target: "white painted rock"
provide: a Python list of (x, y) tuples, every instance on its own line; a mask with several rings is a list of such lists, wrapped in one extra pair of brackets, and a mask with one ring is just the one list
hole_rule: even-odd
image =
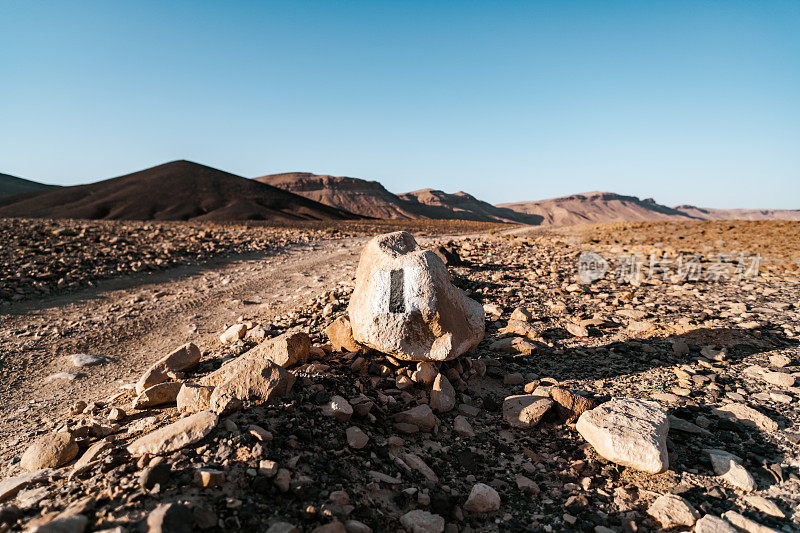
[(359, 343), (403, 360), (428, 361), (442, 361), (454, 359), (476, 346), (484, 337), (484, 312), (482, 306), (452, 284), (447, 267), (435, 253), (421, 249), (412, 236), (406, 232), (395, 232), (376, 237), (367, 244), (361, 255), (356, 275), (356, 282), (348, 309), (354, 340)]
[(490, 512), (499, 510), (501, 501), (499, 495), (496, 490), (488, 485), (482, 483), (478, 483), (473, 486), (465, 504), (464, 509), (471, 512)]
[(210, 411), (201, 411), (141, 437), (130, 444), (127, 448), (132, 455), (142, 455), (146, 453), (154, 455), (168, 454), (200, 440), (207, 436), (216, 426), (218, 422), (218, 416)]
[(647, 509), (648, 514), (661, 524), (662, 527), (666, 529), (681, 526), (692, 527), (700, 515), (697, 510), (686, 500), (679, 496), (671, 494), (665, 494), (658, 497)]
[(666, 441), (669, 425), (667, 413), (655, 402), (634, 399), (616, 398), (602, 404), (596, 408), (585, 412), (580, 416), (576, 425), (577, 431), (594, 447), (598, 454), (610, 461), (650, 473), (660, 473), (666, 471), (669, 467)]

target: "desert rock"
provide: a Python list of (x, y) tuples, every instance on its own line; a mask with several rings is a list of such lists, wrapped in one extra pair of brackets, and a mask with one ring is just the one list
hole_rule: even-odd
[(141, 437), (130, 444), (127, 449), (133, 455), (141, 455), (147, 453), (154, 455), (160, 455), (173, 452), (204, 438), (217, 426), (218, 418), (215, 413), (208, 411), (201, 411)]
[(501, 502), (498, 492), (493, 488), (483, 483), (477, 483), (472, 488), (463, 509), (472, 512), (491, 512), (499, 510)]
[(525, 395), (517, 395), (506, 397), (503, 402), (503, 416), (506, 422), (513, 427), (522, 428), (530, 428), (538, 424), (541, 419), (554, 403), (552, 398), (530, 394)]
[(368, 243), (362, 253), (356, 275), (356, 284), (348, 309), (354, 339), (361, 344), (404, 360), (422, 360), (443, 361), (453, 359), (476, 346), (484, 336), (484, 312), (480, 304), (468, 298), (464, 292), (452, 285), (448, 270), (440, 258), (432, 252), (421, 249), (408, 232), (396, 232), (376, 237)]
[(647, 513), (660, 523), (662, 527), (667, 529), (680, 526), (692, 527), (700, 515), (696, 509), (685, 499), (673, 494), (665, 494), (658, 497), (647, 509)]
[(358, 352), (362, 347), (354, 340), (352, 329), (349, 318), (345, 316), (340, 316), (329, 325), (324, 331), (330, 340), (334, 350), (339, 351)]
[(176, 402), (178, 410), (183, 413), (195, 413), (201, 411), (210, 409), (211, 403), (211, 396), (215, 387), (206, 386), (193, 383), (183, 383), (176, 397)]
[(430, 404), (433, 410), (443, 413), (451, 411), (455, 406), (456, 399), (455, 396), (455, 391), (449, 380), (441, 373), (436, 376), (430, 394)]
[(408, 512), (400, 517), (400, 523), (408, 533), (442, 533), (445, 529), (445, 521), (443, 517), (436, 515), (424, 510), (417, 509)]
[(20, 464), (21, 468), (29, 472), (37, 471), (43, 469), (60, 467), (75, 458), (79, 450), (78, 445), (71, 434), (66, 432), (58, 432), (45, 434), (34, 441), (25, 451), (20, 460)]
[(287, 333), (271, 339), (263, 341), (258, 345), (241, 356), (250, 359), (265, 360), (269, 360), (282, 367), (285, 368), (306, 362), (309, 358), (310, 346), (310, 340), (307, 334), (302, 332), (295, 333)]
[(141, 392), (134, 400), (132, 405), (134, 409), (140, 410), (165, 404), (175, 402), (183, 383), (177, 382), (164, 382), (150, 387)]
[(170, 373), (188, 370), (194, 367), (199, 363), (201, 356), (199, 348), (192, 343), (187, 343), (166, 356), (152, 365), (142, 376), (136, 385), (136, 390), (137, 394), (142, 393), (145, 389), (168, 380)]
[(598, 407), (584, 413), (579, 418), (575, 429), (594, 447), (598, 454), (613, 462), (651, 473), (661, 473), (668, 469), (666, 438), (669, 427), (667, 414), (654, 402), (631, 399), (617, 398), (602, 404)]

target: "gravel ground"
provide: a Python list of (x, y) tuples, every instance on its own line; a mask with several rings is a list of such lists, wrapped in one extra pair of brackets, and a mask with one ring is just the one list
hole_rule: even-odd
[[(131, 413), (109, 438), (113, 445), (92, 468), (68, 481), (69, 465), (4, 502), (0, 517), (13, 530), (72, 514), (87, 517), (90, 530), (118, 527), (139, 530), (158, 503), (178, 503), (197, 529), (265, 531), (278, 522), (289, 522), (301, 530), (347, 531), (404, 531), (399, 517), (418, 509), (442, 517), (448, 531), (607, 531), (659, 531), (662, 527), (647, 514), (647, 507), (661, 494), (679, 494), (703, 515), (734, 511), (766, 527), (788, 532), (800, 530), (800, 389), (795, 385), (800, 374), (800, 280), (790, 268), (767, 269), (740, 281), (731, 276), (692, 279), (642, 265), (641, 277), (619, 278), (623, 253), (672, 257), (676, 251), (645, 226), (632, 241), (606, 242), (603, 229), (589, 230), (482, 235), (441, 240), (465, 262), (451, 268), (455, 283), (488, 307), (486, 339), (470, 354), (440, 368), (457, 390), (455, 410), (438, 414), (434, 431), (406, 434), (398, 430), (393, 414), (430, 401), (425, 386), (399, 387), (414, 366), (374, 353), (359, 356), (334, 352), (293, 370), (299, 379), (290, 395), (269, 405), (253, 406), (224, 418), (207, 438), (163, 458), (167, 473), (157, 488), (142, 486), (141, 477), (150, 460), (131, 460), (124, 448), (131, 439), (178, 417), (174, 406), (131, 412), (132, 393), (124, 387), (111, 397), (86, 391), (62, 399), (62, 411), (79, 399), (90, 404), (85, 413), (43, 420), (28, 433), (6, 439), (1, 473), (6, 477), (20, 474), (18, 458), (33, 437), (95, 417), (103, 425), (115, 406)], [(553, 383), (601, 402), (616, 396), (655, 400), (675, 418), (694, 424), (694, 432), (681, 431), (674, 422), (669, 433), (670, 470), (660, 475), (647, 474), (606, 461), (554, 410), (533, 429), (511, 428), (500, 411), (504, 397)], [(257, 344), (248, 338), (225, 346), (214, 338), (236, 321), (274, 336), (287, 331), (306, 331), (317, 345), (325, 344), (324, 327), (345, 311), (352, 284), (352, 259), (334, 268), (332, 276), (297, 302), (279, 309), (247, 308), (217, 324), (217, 331), (202, 338), (203, 363), (185, 379), (194, 380)], [(716, 476), (703, 449), (722, 449), (737, 455), (757, 484), (756, 494), (775, 503), (783, 517), (772, 516), (744, 499), (749, 495)], [(495, 345), (515, 308), (528, 309), (532, 354), (507, 353)], [(765, 430), (719, 417), (713, 409), (736, 402), (748, 405), (777, 424), (778, 430)], [(500, 509), (485, 513), (465, 510), (465, 501), (476, 482), (492, 486), (500, 496)], [(608, 260), (606, 276), (584, 284), (577, 274), (581, 252), (593, 251)], [(323, 408), (335, 394), (361, 406), (347, 423), (324, 415)], [(196, 478), (199, 467), (224, 471), (224, 481), (216, 487), (199, 487)], [(696, 237), (686, 249), (704, 250), (698, 260), (708, 267), (722, 251)], [(362, 449), (350, 447), (345, 430), (355, 425), (370, 438)], [(247, 429), (254, 424), (271, 431), (272, 440), (262, 442)], [(466, 418), (475, 436), (455, 432), (456, 416)], [(174, 348), (194, 338), (176, 330), (168, 338)], [(769, 372), (784, 374), (780, 386), (766, 380)], [(415, 454), (431, 471), (413, 463), (408, 454)], [(262, 461), (275, 461), (278, 476)]]

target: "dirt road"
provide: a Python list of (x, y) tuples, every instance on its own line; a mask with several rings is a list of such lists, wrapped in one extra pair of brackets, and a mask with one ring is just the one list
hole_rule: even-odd
[[(299, 302), (340, 282), (349, 282), (354, 272), (360, 250), (367, 237), (331, 240), (289, 247), (275, 253), (263, 252), (216, 260), (202, 266), (180, 267), (148, 275), (144, 274), (100, 282), (96, 287), (69, 294), (15, 304), (0, 317), (0, 442), (23, 444), (33, 434), (54, 427), (57, 420), (63, 420), (71, 403), (79, 399), (100, 400), (120, 391), (120, 386), (135, 380), (139, 373), (151, 363), (185, 342), (193, 342), (203, 349), (240, 316), (257, 317), (262, 321), (296, 307)], [(85, 353), (109, 358), (106, 364), (85, 368), (73, 367), (71, 355)], [(51, 378), (59, 373), (80, 374), (75, 379)], [(3, 457), (16, 452), (17, 445), (3, 449)]]

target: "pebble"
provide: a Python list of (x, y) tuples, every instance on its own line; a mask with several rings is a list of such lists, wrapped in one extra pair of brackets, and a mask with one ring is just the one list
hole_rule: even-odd
[(400, 517), (400, 522), (407, 532), (412, 533), (443, 533), (445, 529), (445, 521), (443, 517), (420, 509), (416, 509), (408, 512)]
[(443, 374), (439, 373), (434, 380), (430, 394), (430, 407), (437, 412), (443, 413), (451, 411), (455, 406), (456, 400), (455, 395), (455, 391), (449, 380)]
[(497, 491), (490, 486), (483, 483), (477, 483), (472, 488), (463, 509), (472, 512), (491, 512), (499, 510), (501, 503), (500, 497)]
[(363, 449), (367, 444), (369, 440), (369, 436), (363, 431), (359, 428), (355, 426), (347, 427), (346, 436), (348, 444), (351, 448), (356, 449)]
[(349, 421), (353, 413), (353, 408), (349, 402), (344, 398), (338, 395), (332, 397), (329, 403), (323, 407), (323, 413), (337, 421), (341, 422), (345, 422)]
[(457, 415), (454, 420), (454, 430), (457, 435), (467, 438), (471, 438), (475, 436), (475, 434), (473, 429), (467, 418), (462, 415)]

